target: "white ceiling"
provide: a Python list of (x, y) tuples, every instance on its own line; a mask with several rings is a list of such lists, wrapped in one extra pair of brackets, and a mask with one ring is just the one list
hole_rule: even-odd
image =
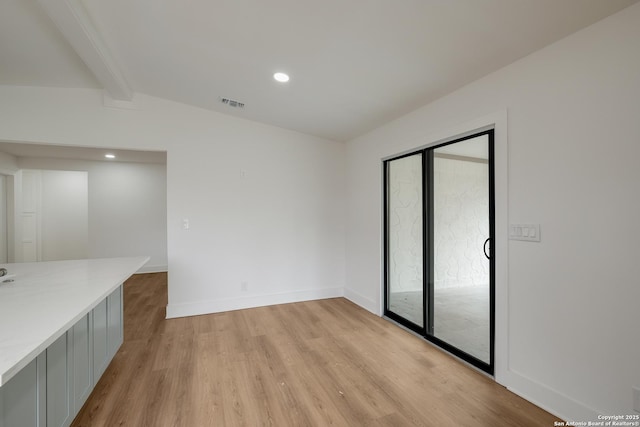
[(89, 70), (63, 37), (36, 0), (0, 0), (0, 85), (22, 85), (64, 87), (100, 88), (100, 85)]
[[(348, 140), (452, 91), (638, 1), (632, 0), (177, 0), (2, 0), (0, 18), (0, 84), (91, 88), (102, 87), (114, 98), (128, 100), (136, 91), (340, 141)], [(233, 109), (218, 102), (222, 96), (245, 102), (244, 110)], [(290, 73), (291, 81), (284, 85), (271, 79), (275, 70)]]

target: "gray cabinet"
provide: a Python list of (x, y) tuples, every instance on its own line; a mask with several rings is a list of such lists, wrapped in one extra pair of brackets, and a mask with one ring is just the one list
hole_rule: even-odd
[(123, 293), (122, 286), (121, 286), (113, 292), (92, 310), (93, 332), (93, 374), (96, 381), (104, 372), (106, 368), (117, 352), (123, 341)]
[(122, 286), (120, 286), (41, 353), (36, 359), (32, 361), (0, 388), (0, 427), (65, 427), (70, 425), (122, 343), (123, 339), (123, 301)]
[(92, 312), (93, 324), (93, 371), (94, 385), (104, 372), (109, 362), (108, 339), (107, 298), (97, 305)]
[(91, 313), (88, 313), (74, 325), (71, 331), (73, 339), (73, 404), (75, 414), (79, 411), (91, 392), (93, 387), (93, 370), (92, 361), (93, 353)]
[(122, 287), (120, 287), (107, 297), (108, 323), (108, 350), (109, 360), (112, 359), (123, 342), (123, 306), (122, 301), (123, 297), (122, 292)]
[(32, 361), (4, 385), (0, 389), (0, 427), (12, 427), (16, 426), (25, 427), (46, 427), (46, 421), (44, 418), (47, 409), (43, 406), (45, 401), (44, 397), (46, 380), (44, 376), (45, 371), (44, 367), (45, 361), (45, 357), (42, 353), (38, 358)]
[(46, 349), (46, 413), (47, 427), (65, 427), (69, 425), (73, 419), (72, 380), (72, 358), (73, 354), (71, 334), (68, 331)]

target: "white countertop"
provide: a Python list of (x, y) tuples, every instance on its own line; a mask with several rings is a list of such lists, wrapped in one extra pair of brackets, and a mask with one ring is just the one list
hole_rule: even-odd
[(130, 258), (117, 258), (6, 264), (1, 264), (13, 278), (13, 282), (3, 284), (0, 276), (0, 387), (4, 384), (70, 328), (148, 261), (150, 257), (132, 257)]

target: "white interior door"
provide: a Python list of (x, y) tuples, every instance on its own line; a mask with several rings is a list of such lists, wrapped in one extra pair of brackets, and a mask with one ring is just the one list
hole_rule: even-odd
[(19, 174), (19, 188), (16, 231), (18, 262), (53, 261), (60, 260), (83, 259), (88, 257), (88, 173), (84, 171), (30, 170), (22, 170)]
[(7, 180), (5, 176), (0, 174), (0, 263), (8, 263), (8, 233), (7, 210)]

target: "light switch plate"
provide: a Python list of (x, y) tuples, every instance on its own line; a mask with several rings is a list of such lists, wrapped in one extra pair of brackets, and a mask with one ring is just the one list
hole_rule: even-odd
[(516, 240), (536, 242), (540, 242), (540, 224), (510, 224), (509, 229), (509, 240)]
[(636, 387), (632, 387), (633, 393), (633, 408), (636, 412), (640, 413), (640, 388)]

